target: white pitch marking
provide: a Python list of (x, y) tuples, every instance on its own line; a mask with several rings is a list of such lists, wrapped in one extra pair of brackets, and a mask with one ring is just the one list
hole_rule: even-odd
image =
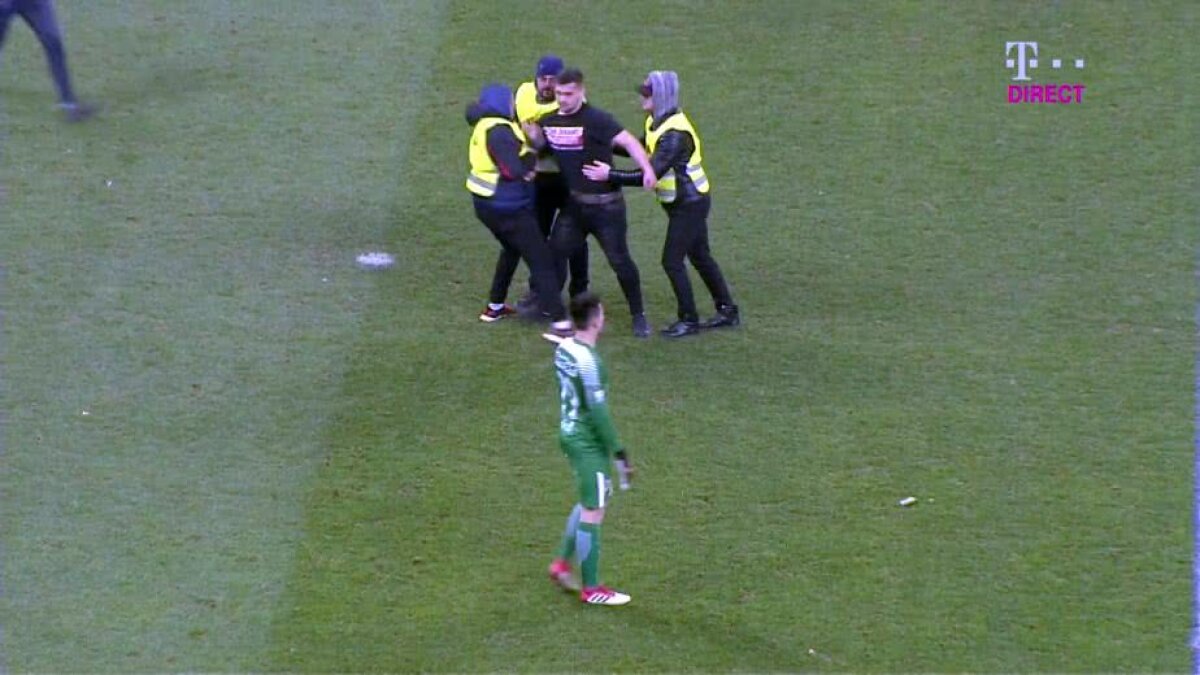
[(380, 252), (369, 252), (358, 255), (356, 260), (360, 266), (375, 269), (379, 269), (392, 266), (395, 262), (394, 257), (388, 253)]

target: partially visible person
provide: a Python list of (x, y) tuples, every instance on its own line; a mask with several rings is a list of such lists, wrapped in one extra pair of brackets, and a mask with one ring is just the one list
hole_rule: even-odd
[(58, 105), (69, 121), (82, 121), (95, 114), (95, 108), (79, 101), (74, 93), (68, 69), (62, 33), (57, 18), (53, 0), (0, 0), (0, 51), (2, 51), (9, 26), (13, 17), (18, 15), (30, 27), (41, 44), (46, 55), (50, 71), (56, 87), (59, 101)]
[[(707, 220), (711, 206), (711, 184), (703, 167), (702, 145), (699, 136), (689, 118), (680, 110), (678, 75), (673, 71), (651, 71), (639, 89), (642, 107), (647, 113), (645, 143), (651, 154), (650, 163), (657, 178), (656, 195), (668, 217), (668, 226), (661, 262), (676, 295), (678, 320), (661, 332), (665, 337), (675, 338), (696, 334), (702, 328), (732, 327), (740, 324), (740, 313), (720, 268), (710, 251)], [(594, 162), (583, 169), (585, 176), (594, 181), (631, 185), (641, 184), (645, 178), (644, 170), (624, 171), (613, 170), (606, 162)], [(700, 322), (688, 273), (684, 261), (690, 261), (707, 287), (716, 307), (716, 315), (705, 323)]]
[(566, 220), (558, 223), (551, 235), (552, 248), (563, 256), (577, 252), (589, 234), (597, 239), (617, 277), (630, 310), (634, 336), (648, 338), (652, 329), (645, 315), (639, 271), (628, 249), (626, 206), (619, 186), (588, 180), (582, 173), (583, 166), (592, 161), (611, 163), (614, 145), (622, 147), (645, 171), (644, 189), (651, 190), (655, 182), (653, 171), (641, 143), (620, 125), (612, 115), (587, 103), (583, 72), (570, 67), (560, 73), (555, 91), (560, 110), (542, 118), (540, 124), (525, 125), (535, 147), (549, 147), (557, 160), (570, 191)]
[[(552, 54), (541, 57), (537, 64), (534, 79), (520, 84), (516, 92), (516, 110), (518, 121), (523, 125), (537, 122), (547, 115), (558, 111), (555, 89), (559, 75), (564, 67), (562, 59)], [(568, 187), (550, 150), (543, 148), (538, 152), (534, 177), (535, 206), (539, 227), (544, 237), (548, 240), (557, 219), (564, 218), (569, 194)], [(568, 257), (555, 255), (556, 269), (561, 283), (566, 283), (569, 273), (568, 298), (588, 290), (589, 281), (589, 253), (586, 240), (578, 251)], [(517, 305), (518, 312), (526, 313), (536, 305), (536, 300), (532, 292)]]
[(467, 123), (473, 127), (467, 152), (470, 166), (465, 186), (472, 195), (476, 215), (499, 242), (502, 248), (493, 277), (488, 303), (479, 319), (491, 323), (513, 312), (505, 301), (515, 268), (506, 262), (514, 256), (526, 260), (542, 311), (554, 321), (545, 337), (557, 341), (572, 334), (561, 297), (550, 248), (538, 230), (533, 210), (532, 178), (534, 158), (523, 132), (514, 120), (513, 97), (510, 88), (498, 83), (482, 87), (478, 101), (467, 109)]
[[(604, 308), (599, 298), (589, 292), (571, 299), (570, 313), (576, 327), (575, 337), (561, 341), (553, 356), (559, 386), (559, 443), (570, 464), (579, 500), (570, 513), (562, 540), (549, 569), (550, 580), (569, 592), (580, 590), (580, 600), (587, 604), (616, 606), (630, 603), (630, 596), (600, 584), (599, 569), (601, 542), (601, 527), (612, 492), (610, 466), (615, 464), (622, 489), (629, 489), (633, 470), (627, 454), (621, 446), (609, 412), (607, 371), (596, 350), (596, 344), (605, 326)], [(580, 563), (581, 591), (573, 582), (571, 561), (575, 557)]]

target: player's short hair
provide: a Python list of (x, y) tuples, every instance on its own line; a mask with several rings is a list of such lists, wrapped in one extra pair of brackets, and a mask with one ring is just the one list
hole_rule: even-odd
[(584, 81), (584, 75), (580, 69), (573, 67), (569, 67), (562, 70), (558, 76), (558, 84), (576, 84), (583, 85)]
[(573, 297), (570, 302), (569, 312), (572, 320), (576, 328), (586, 328), (594, 316), (597, 314), (602, 303), (598, 296), (590, 292), (583, 292)]

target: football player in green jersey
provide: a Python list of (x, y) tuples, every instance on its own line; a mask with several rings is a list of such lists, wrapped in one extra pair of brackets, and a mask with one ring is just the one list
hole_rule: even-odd
[(560, 394), (560, 446), (571, 466), (580, 500), (570, 514), (562, 541), (549, 570), (552, 581), (569, 591), (579, 590), (571, 578), (571, 557), (578, 557), (583, 587), (579, 596), (584, 603), (599, 605), (625, 605), (631, 600), (630, 596), (599, 584), (598, 564), (601, 544), (600, 533), (606, 507), (611, 496), (610, 464), (615, 463), (621, 489), (629, 489), (633, 470), (627, 455), (621, 446), (606, 403), (608, 374), (594, 346), (605, 325), (604, 308), (597, 296), (584, 292), (571, 300), (570, 313), (575, 325), (574, 337), (563, 340), (556, 349), (554, 359)]

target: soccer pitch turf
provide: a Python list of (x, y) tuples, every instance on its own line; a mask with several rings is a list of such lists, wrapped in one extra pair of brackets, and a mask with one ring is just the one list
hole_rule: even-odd
[[(81, 126), (58, 121), (40, 47), (20, 22), (11, 26), (0, 67), (0, 195), (3, 394), (0, 668), (18, 671), (1186, 671), (1190, 666), (1197, 223), (1197, 4), (1193, 2), (506, 2), (67, 0), (58, 4), (77, 88), (105, 111)], [(590, 101), (639, 129), (634, 88), (650, 68), (679, 71), (684, 105), (702, 135), (714, 193), (711, 241), (747, 319), (742, 328), (679, 342), (634, 340), (614, 276), (594, 249), (592, 287), (610, 302), (611, 328), (599, 345), (611, 373), (614, 419), (640, 471), (636, 489), (618, 495), (605, 524), (602, 578), (635, 598), (626, 609), (590, 609), (551, 589), (544, 572), (573, 498), (566, 465), (556, 445), (557, 401), (548, 348), (530, 324), (478, 322), (497, 248), (469, 208), (463, 107), (486, 81), (522, 82), (543, 52), (559, 53), (586, 73)], [(647, 194), (629, 194), (631, 245), (655, 328), (673, 320), (674, 302), (659, 260), (666, 220)], [(1038, 69), (1034, 81), (1086, 84), (1082, 104), (1008, 105), (1005, 42), (1039, 41), (1042, 58), (1085, 59), (1085, 68)], [(362, 271), (353, 257), (377, 249), (397, 256), (392, 270)]]

